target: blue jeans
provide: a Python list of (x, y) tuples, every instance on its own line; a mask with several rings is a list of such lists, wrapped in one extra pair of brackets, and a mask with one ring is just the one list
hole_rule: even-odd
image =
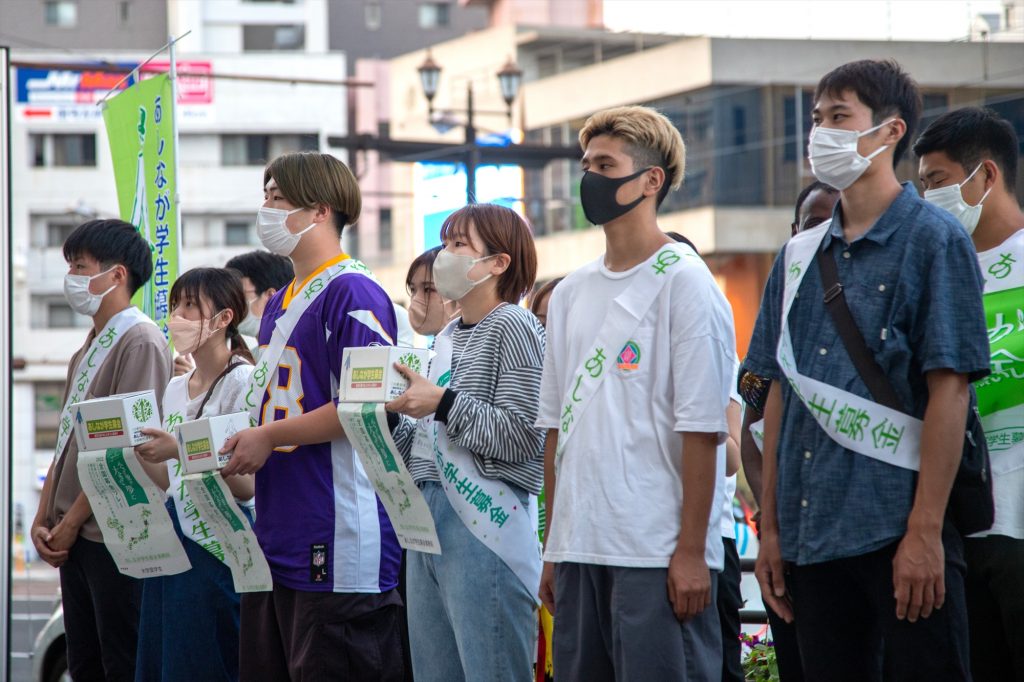
[(407, 584), (409, 633), (414, 676), (417, 682), (474, 682), (527, 681), (531, 679), (537, 639), (537, 617), (534, 608), (534, 597), (501, 559), (483, 544), (467, 529), (450, 504), (441, 485), (436, 482), (425, 482), (421, 487), (434, 519), (442, 551), (441, 555), (408, 551)]

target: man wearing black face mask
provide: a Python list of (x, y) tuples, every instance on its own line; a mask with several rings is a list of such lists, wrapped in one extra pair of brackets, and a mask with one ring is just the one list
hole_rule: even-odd
[(657, 227), (657, 209), (669, 190), (682, 184), (685, 148), (679, 133), (664, 116), (647, 107), (623, 107), (594, 113), (579, 134), (584, 153), (580, 202), (589, 220), (604, 227), (607, 253), (564, 279), (551, 295), (548, 314), (549, 344), (546, 351), (538, 427), (546, 429), (545, 470), (549, 525), (540, 595), (557, 620), (553, 643), (554, 667), (567, 679), (711, 680), (721, 678), (722, 642), (717, 609), (708, 607), (715, 598), (717, 577), (723, 566), (723, 547), (718, 520), (709, 525), (713, 501), (724, 483), (724, 452), (720, 458), (716, 446), (729, 435), (726, 416), (735, 352), (732, 312), (708, 269), (691, 247), (675, 243)]

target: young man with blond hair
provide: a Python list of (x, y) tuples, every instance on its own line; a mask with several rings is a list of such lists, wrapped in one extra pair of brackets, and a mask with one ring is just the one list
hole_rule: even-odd
[(715, 450), (728, 434), (726, 415), (735, 354), (732, 312), (706, 265), (690, 247), (675, 243), (658, 228), (657, 209), (669, 191), (682, 183), (686, 153), (680, 134), (665, 117), (651, 108), (632, 106), (594, 113), (581, 131), (582, 161), (581, 202), (588, 221), (604, 227), (607, 253), (565, 278), (550, 296), (548, 334), (538, 427), (546, 429), (545, 466), (549, 526), (540, 596), (555, 616), (554, 667), (566, 679), (712, 680), (721, 677), (721, 634), (715, 601), (717, 574), (723, 568), (723, 548), (718, 522), (708, 524), (724, 466)]
[(262, 350), (244, 403), (259, 425), (239, 433), (224, 446), (234, 454), (222, 473), (256, 473), (256, 533), (273, 575), (273, 591), (244, 594), (241, 603), (241, 680), (402, 680), (403, 666), (397, 587), (400, 551), (395, 533), (337, 418), (335, 398), (340, 381), (342, 350), (349, 346), (393, 345), (396, 334), (395, 312), (388, 296), (361, 263), (346, 256), (340, 249), (341, 229), (359, 219), (361, 195), (352, 172), (328, 153), (287, 153), (271, 161), (264, 173), (265, 200), (256, 220), (259, 236), (265, 248), (292, 260), (296, 278), (268, 301), (262, 315), (258, 339)]

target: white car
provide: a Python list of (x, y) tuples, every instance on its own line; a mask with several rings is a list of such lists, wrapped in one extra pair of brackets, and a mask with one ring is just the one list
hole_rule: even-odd
[(70, 682), (71, 678), (68, 674), (66, 644), (62, 602), (59, 593), (54, 605), (54, 611), (36, 638), (33, 648), (32, 663), (32, 679), (36, 682)]

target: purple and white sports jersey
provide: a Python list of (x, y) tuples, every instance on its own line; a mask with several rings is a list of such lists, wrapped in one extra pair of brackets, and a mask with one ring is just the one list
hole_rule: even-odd
[[(325, 443), (277, 449), (256, 476), (256, 533), (276, 583), (301, 591), (379, 593), (397, 587), (401, 549), (388, 517), (347, 438)], [(337, 400), (343, 348), (393, 343), (397, 333), (394, 309), (386, 293), (371, 279), (357, 272), (336, 276), (303, 314), (288, 341), (262, 403), (260, 423), (300, 415)], [(275, 322), (288, 308), (291, 286), (278, 291), (266, 305), (258, 338), (264, 348), (269, 343)], [(323, 265), (315, 275), (343, 259), (338, 258)]]

